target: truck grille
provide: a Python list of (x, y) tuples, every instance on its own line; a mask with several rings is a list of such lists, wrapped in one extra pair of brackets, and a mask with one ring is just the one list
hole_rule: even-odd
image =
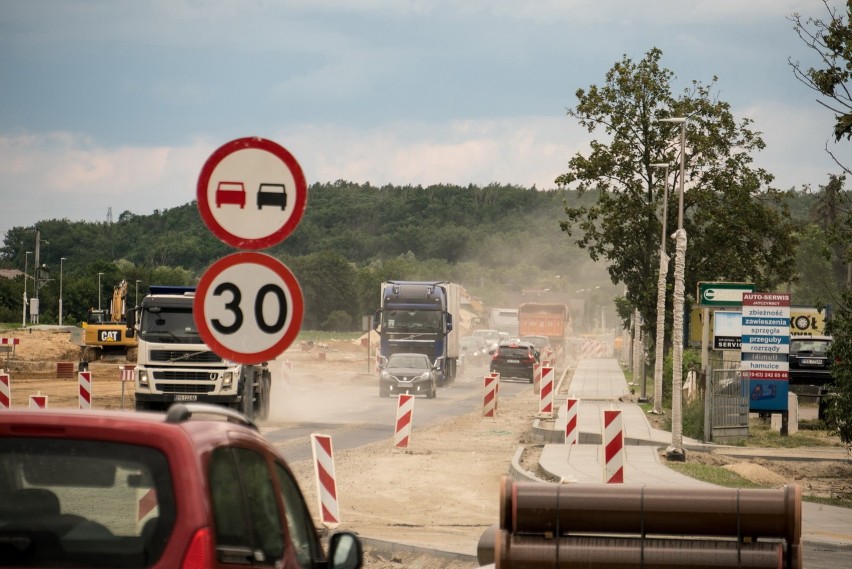
[(222, 362), (222, 358), (210, 351), (167, 350), (152, 350), (150, 354), (150, 358), (152, 362), (169, 362), (171, 361), (201, 363), (218, 363)]
[(178, 384), (156, 383), (154, 387), (155, 390), (164, 393), (188, 393), (197, 394), (210, 393), (214, 391), (215, 387), (214, 385), (206, 384)]
[(153, 371), (153, 380), (178, 381), (189, 381), (193, 382), (216, 381), (210, 377), (209, 372), (190, 371), (171, 370), (167, 371)]

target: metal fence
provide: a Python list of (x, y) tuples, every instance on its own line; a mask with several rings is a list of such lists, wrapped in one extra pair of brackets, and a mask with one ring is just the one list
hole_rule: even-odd
[(711, 440), (717, 442), (748, 437), (749, 402), (748, 395), (748, 381), (743, 379), (741, 372), (738, 368), (728, 368), (716, 369), (712, 368), (708, 369), (710, 380), (707, 403), (709, 419), (709, 431)]

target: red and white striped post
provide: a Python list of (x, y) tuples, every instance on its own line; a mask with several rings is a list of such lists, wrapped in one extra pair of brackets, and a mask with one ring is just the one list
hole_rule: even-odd
[(542, 364), (540, 363), (533, 363), (533, 374), (534, 394), (539, 394), (541, 386)]
[(579, 400), (575, 398), (567, 398), (565, 406), (566, 421), (565, 434), (565, 444), (570, 446), (578, 443), (578, 420)]
[(158, 501), (155, 488), (146, 489), (141, 488), (137, 490), (137, 519), (136, 523), (138, 531), (141, 532), (145, 524), (151, 519), (159, 517)]
[(603, 475), (605, 484), (624, 483), (624, 439), (622, 410), (603, 410), (603, 430), (604, 462)]
[(495, 378), (494, 374), (484, 376), (483, 416), (492, 418), (496, 416), (497, 394), (497, 386), (499, 383), (499, 376)]
[(322, 434), (312, 434), (311, 437), (317, 487), (317, 493), (321, 522), (327, 527), (332, 529), (338, 526), (340, 522), (340, 514), (333, 457), (333, 449), (331, 436)]
[(399, 394), (398, 399), (394, 444), (395, 448), (407, 448), (409, 444), (411, 435), (414, 403), (414, 396), (407, 394)]
[(48, 395), (41, 395), (40, 392), (36, 395), (30, 395), (28, 409), (46, 409), (48, 406)]
[(553, 382), (554, 368), (547, 366), (541, 366), (540, 409), (540, 413), (553, 416), (553, 408), (554, 386)]
[(79, 394), (79, 409), (91, 409), (92, 405), (92, 383), (91, 372), (87, 371), (78, 372)]
[(11, 408), (11, 386), (10, 375), (6, 373), (0, 373), (0, 410), (7, 410)]

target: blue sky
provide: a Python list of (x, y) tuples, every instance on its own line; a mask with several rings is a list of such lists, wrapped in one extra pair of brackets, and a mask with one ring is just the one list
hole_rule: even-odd
[(823, 149), (831, 133), (832, 116), (792, 74), (787, 57), (811, 64), (814, 58), (792, 29), (791, 13), (826, 17), (821, 0), (463, 0), (0, 0), (0, 232), (48, 218), (105, 221), (110, 207), (116, 220), (125, 209), (141, 215), (194, 200), (198, 172), (212, 151), (235, 137), (262, 136), (282, 144), (299, 160), (309, 183), (343, 180), (383, 185), (447, 183), (484, 185), (493, 182), (550, 188), (576, 152), (586, 152), (591, 136), (566, 115), (577, 89), (603, 83), (606, 72), (625, 55), (638, 62), (652, 46), (663, 50), (662, 64), (676, 73), (675, 92), (718, 75), (718, 96), (731, 104), (736, 118), (751, 117), (768, 146), (754, 161), (776, 175), (776, 187), (819, 186), (839, 170)]

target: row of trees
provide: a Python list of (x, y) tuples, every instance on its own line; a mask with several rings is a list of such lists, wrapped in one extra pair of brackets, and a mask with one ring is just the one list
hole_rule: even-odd
[[(301, 223), (285, 242), (266, 251), (284, 261), (299, 279), (306, 301), (305, 329), (360, 329), (361, 317), (372, 313), (378, 305), (380, 281), (390, 279), (445, 279), (459, 282), (493, 306), (517, 304), (524, 290), (547, 290), (566, 299), (576, 290), (606, 284), (606, 274), (561, 238), (558, 223), (565, 192), (506, 186), (377, 187), (340, 182), (314, 185), (309, 190), (309, 206)], [(193, 284), (214, 260), (232, 252), (205, 228), (193, 202), (176, 208), (142, 216), (124, 212), (114, 224), (49, 220), (39, 222), (40, 263), (47, 265), (52, 279), (40, 291), (41, 323), (54, 323), (58, 320), (59, 268), (62, 256), (64, 322), (81, 321), (89, 308), (98, 306), (98, 272), (102, 288), (102, 305), (108, 302), (114, 285), (125, 279), (129, 285), (128, 303), (132, 304), (152, 284)], [(36, 228), (16, 227), (8, 232), (0, 256), (0, 267), (23, 269), (29, 264), (28, 292), (33, 293), (33, 255)], [(21, 322), (23, 275), (13, 279), (0, 279), (0, 321)], [(592, 300), (597, 304), (611, 304), (612, 292), (604, 286)]]
[[(362, 316), (373, 312), (378, 302), (378, 283), (387, 279), (445, 279), (460, 283), (491, 306), (516, 305), (529, 291), (544, 291), (563, 302), (573, 297), (595, 305), (611, 306), (616, 289), (599, 259), (588, 258), (575, 244), (567, 243), (560, 230), (564, 204), (593, 203), (599, 194), (593, 189), (581, 195), (578, 190), (542, 191), (512, 187), (476, 187), (382, 188), (339, 182), (312, 186), (306, 216), (291, 237), (269, 252), (287, 263), (301, 282), (307, 305), (305, 328), (357, 330)], [(153, 284), (193, 284), (210, 263), (231, 251), (205, 229), (193, 203), (148, 215), (122, 214), (116, 224), (47, 220), (37, 224), (41, 239), (40, 262), (50, 269), (50, 280), (39, 290), (41, 323), (58, 322), (60, 256), (64, 257), (62, 281), (64, 323), (83, 321), (88, 309), (98, 306), (98, 273), (101, 273), (101, 304), (107, 306), (114, 286), (122, 280), (128, 281), (128, 303), (133, 304)], [(802, 256), (803, 279), (795, 289), (798, 304), (813, 304), (825, 297), (825, 267), (811, 268), (823, 257), (810, 254), (827, 246), (825, 239), (809, 222), (809, 211), (820, 205), (824, 190), (817, 193), (787, 192), (784, 197), (809, 253)], [(15, 227), (7, 234), (0, 258), (2, 268), (29, 269), (28, 292), (33, 293), (33, 255), (35, 236), (34, 228)], [(0, 322), (21, 322), (22, 311), (23, 276), (0, 280)], [(367, 204), (370, 213), (344, 215), (345, 203)], [(645, 243), (648, 252), (656, 251), (658, 238)], [(452, 255), (435, 251), (453, 242)]]

